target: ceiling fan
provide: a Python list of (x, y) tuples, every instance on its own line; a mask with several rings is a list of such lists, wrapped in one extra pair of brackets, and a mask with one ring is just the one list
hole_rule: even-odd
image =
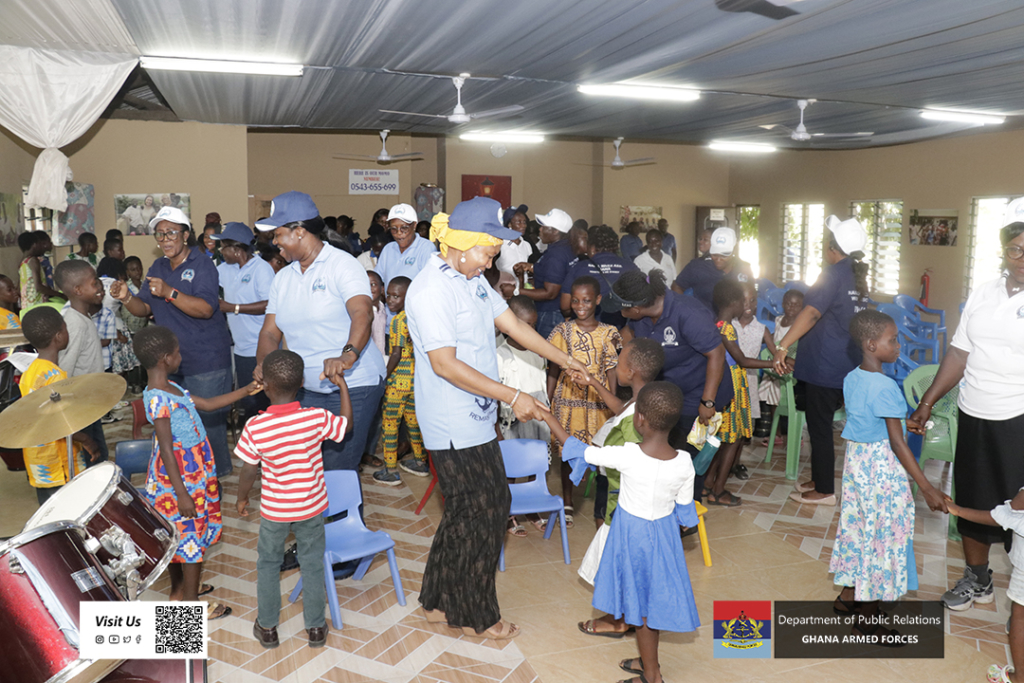
[(463, 73), (452, 79), (457, 91), (457, 103), (452, 113), (443, 115), (389, 110), (379, 110), (380, 112), (407, 116), (414, 116), (446, 119), (451, 123), (458, 124), (467, 123), (476, 119), (514, 114), (525, 109), (520, 105), (515, 105), (472, 113), (467, 113), (461, 102), (461, 90), (467, 78), (471, 78), (469, 73)]
[(388, 163), (393, 161), (409, 159), (423, 156), (423, 152), (415, 152), (392, 155), (387, 152), (386, 147), (386, 140), (390, 132), (390, 129), (384, 129), (379, 134), (382, 141), (382, 150), (380, 154), (376, 156), (371, 155), (349, 154), (334, 155), (334, 159), (366, 159), (375, 160), (379, 163)]
[(814, 138), (836, 138), (869, 137), (873, 135), (873, 132), (839, 133), (809, 133), (804, 124), (804, 112), (809, 104), (816, 102), (814, 99), (802, 99), (797, 101), (797, 105), (800, 110), (800, 121), (798, 125), (795, 129), (791, 129), (785, 126), (778, 124), (762, 125), (759, 127), (769, 130), (779, 128), (787, 132), (792, 140), (800, 142), (808, 141)]
[(601, 165), (608, 166), (614, 169), (618, 169), (635, 166), (655, 164), (655, 157), (640, 158), (624, 161), (620, 155), (620, 147), (625, 138), (620, 137), (615, 139), (612, 143), (615, 149), (615, 156), (611, 163)]

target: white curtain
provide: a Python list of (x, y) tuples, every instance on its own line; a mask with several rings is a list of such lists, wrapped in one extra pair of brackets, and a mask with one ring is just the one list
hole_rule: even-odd
[(30, 144), (44, 149), (36, 161), (26, 202), (31, 208), (44, 207), (63, 212), (67, 207), (65, 185), (68, 173), (68, 158), (58, 149), (76, 140), (90, 128), (113, 98), (138, 61), (134, 55), (42, 49), (14, 46), (0, 46), (0, 124)]

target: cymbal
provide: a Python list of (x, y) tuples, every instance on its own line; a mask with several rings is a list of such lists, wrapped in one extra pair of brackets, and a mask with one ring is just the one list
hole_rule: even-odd
[(77, 432), (97, 421), (120, 401), (126, 389), (126, 381), (118, 375), (109, 373), (95, 373), (70, 378), (45, 386), (18, 400), (0, 414), (0, 447), (17, 449), (49, 443)]

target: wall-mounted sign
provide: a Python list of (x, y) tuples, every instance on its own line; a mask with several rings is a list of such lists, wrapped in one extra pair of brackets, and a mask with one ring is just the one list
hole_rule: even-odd
[(399, 173), (397, 169), (349, 169), (349, 195), (399, 195)]

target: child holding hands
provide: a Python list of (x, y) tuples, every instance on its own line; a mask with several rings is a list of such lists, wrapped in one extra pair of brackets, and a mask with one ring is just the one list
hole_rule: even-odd
[(303, 614), (310, 647), (322, 647), (326, 643), (327, 629), (325, 614), (326, 599), (323, 558), (325, 549), (324, 511), (329, 507), (320, 445), (326, 440), (341, 442), (352, 423), (352, 406), (347, 386), (342, 376), (337, 377), (341, 404), (340, 417), (322, 408), (302, 408), (295, 397), (303, 382), (304, 362), (295, 352), (277, 349), (266, 356), (262, 364), (264, 389), (272, 405), (246, 423), (234, 453), (244, 462), (240, 478), (236, 504), (239, 515), (246, 517), (250, 491), (262, 469), (257, 574), (258, 615), (253, 628), (253, 634), (264, 648), (276, 648), (279, 644), (277, 629), (281, 605), (280, 568), (284, 555), (286, 539), (290, 532), (295, 534), (299, 561), (303, 577)]
[[(930, 509), (947, 511), (942, 495), (926, 479), (905, 440), (902, 421), (908, 411), (905, 399), (896, 382), (883, 374), (882, 364), (894, 362), (898, 357), (900, 348), (896, 326), (889, 316), (873, 310), (862, 310), (850, 322), (850, 334), (863, 351), (863, 363), (847, 375), (843, 383), (847, 420), (842, 435), (847, 441), (842, 481), (842, 496), (839, 527), (830, 562), (835, 584), (844, 587), (833, 605), (837, 614), (855, 613), (864, 618), (877, 614), (879, 600), (894, 601), (918, 586), (912, 546), (915, 513), (908, 475), (917, 483)], [(886, 635), (886, 630), (879, 625), (858, 622), (853, 631), (862, 635)], [(800, 502), (799, 492), (790, 496)]]
[(554, 436), (565, 445), (562, 452), (564, 460), (616, 468), (622, 474), (619, 502), (595, 580), (594, 606), (635, 628), (640, 658), (623, 660), (619, 665), (622, 670), (639, 675), (629, 683), (661, 683), (662, 678), (658, 656), (659, 631), (690, 632), (700, 626), (679, 532), (677, 512), (693, 501), (694, 470), (688, 453), (674, 449), (668, 442), (669, 432), (679, 419), (683, 401), (682, 391), (670, 382), (654, 382), (642, 387), (636, 400), (633, 425), (643, 441), (605, 447), (589, 446), (569, 435), (554, 417), (545, 416)]
[[(214, 589), (205, 585), (200, 592), (201, 565), (206, 549), (220, 539), (222, 527), (220, 504), (220, 489), (212, 450), (196, 408), (206, 411), (218, 410), (260, 390), (255, 382), (231, 393), (211, 398), (195, 396), (167, 378), (178, 370), (181, 360), (178, 340), (168, 327), (151, 326), (142, 329), (133, 340), (135, 354), (147, 371), (148, 383), (143, 395), (147, 419), (153, 424), (156, 437), (147, 475), (146, 494), (161, 516), (175, 524), (180, 535), (180, 542), (169, 569), (171, 580), (170, 600), (194, 601)], [(231, 607), (211, 602), (207, 618), (216, 619), (230, 615)]]

